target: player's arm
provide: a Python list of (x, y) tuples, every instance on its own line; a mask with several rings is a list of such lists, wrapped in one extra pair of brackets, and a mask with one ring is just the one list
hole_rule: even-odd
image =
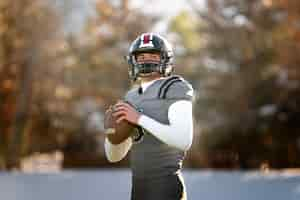
[(169, 107), (168, 112), (169, 124), (164, 124), (157, 121), (144, 114), (137, 113), (135, 110), (128, 105), (124, 103), (118, 103), (119, 110), (115, 115), (120, 115), (119, 120), (127, 120), (133, 123), (137, 124), (145, 129), (156, 137), (163, 142), (169, 145), (182, 150), (186, 150), (192, 145), (193, 130), (192, 107), (192, 102), (184, 100), (179, 100), (174, 103)]
[(188, 150), (192, 144), (193, 132), (192, 104), (191, 102), (184, 100), (179, 100), (171, 105), (168, 110), (168, 114), (169, 124), (164, 124), (157, 121), (143, 114), (139, 119), (137, 123), (153, 135), (163, 142), (169, 145), (182, 150)]
[(127, 138), (126, 140), (121, 143), (117, 144), (112, 144), (108, 138), (109, 137), (106, 137), (104, 145), (105, 151), (106, 156), (109, 161), (112, 162), (117, 162), (121, 160), (126, 156), (132, 145), (132, 141), (131, 137)]
[(115, 123), (114, 118), (112, 118), (113, 109), (112, 105), (105, 113), (105, 115), (104, 126), (106, 130), (105, 132), (106, 136), (104, 144), (105, 152), (107, 159), (111, 162), (117, 162), (123, 159), (131, 148), (132, 142), (129, 131), (120, 131), (116, 130), (115, 125), (112, 125)]
[(126, 120), (130, 122), (138, 125), (142, 127), (152, 134), (160, 140), (165, 143), (176, 148), (183, 150), (188, 150), (192, 143), (193, 133), (192, 101), (193, 95), (193, 89), (188, 87), (182, 84), (177, 84), (177, 86), (171, 87), (167, 97), (168, 98), (178, 99), (168, 108), (168, 114), (169, 124), (165, 124), (161, 123), (145, 114), (138, 113), (132, 108), (128, 105), (124, 103), (119, 103), (117, 106), (117, 112), (114, 114), (117, 116), (122, 116), (118, 118), (119, 121)]

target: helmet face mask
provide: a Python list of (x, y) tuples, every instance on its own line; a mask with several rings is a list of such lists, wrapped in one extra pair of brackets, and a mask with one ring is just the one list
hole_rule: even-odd
[[(129, 56), (128, 54), (127, 59), (129, 66), (129, 74), (131, 79), (135, 80), (139, 77), (143, 77), (150, 76), (153, 72), (157, 72), (163, 76), (168, 76), (172, 73), (173, 69), (172, 65), (173, 63), (173, 52), (170, 44), (163, 38), (157, 34), (151, 33), (144, 33), (137, 38), (131, 45), (129, 51)], [(137, 62), (137, 56), (142, 53), (155, 53), (160, 55), (160, 62), (155, 62), (151, 61), (145, 62)]]

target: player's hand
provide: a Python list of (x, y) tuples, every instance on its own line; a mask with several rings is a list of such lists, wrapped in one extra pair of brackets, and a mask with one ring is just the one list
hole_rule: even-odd
[(105, 111), (104, 118), (104, 129), (108, 129), (112, 127), (111, 120), (111, 115), (113, 111), (113, 106), (109, 106), (109, 108)]
[(117, 118), (116, 123), (120, 123), (121, 121), (126, 120), (131, 123), (137, 125), (138, 121), (138, 120), (141, 115), (135, 108), (127, 103), (120, 101), (114, 107), (114, 109), (113, 116)]

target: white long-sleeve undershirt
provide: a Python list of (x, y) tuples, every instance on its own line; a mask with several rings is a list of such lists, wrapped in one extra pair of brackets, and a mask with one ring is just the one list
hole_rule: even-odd
[(105, 138), (105, 143), (104, 143), (106, 158), (107, 156), (108, 161), (113, 162), (117, 162), (123, 159), (126, 155), (130, 149), (132, 145), (132, 141), (131, 137), (129, 137), (123, 142), (119, 144), (113, 144), (107, 139), (109, 138)]
[(185, 100), (179, 100), (171, 105), (169, 108), (168, 113), (169, 124), (163, 124), (145, 115), (141, 116), (138, 121), (138, 125), (139, 125), (145, 129), (157, 138), (163, 142), (171, 146), (179, 149), (184, 151), (188, 149), (192, 145), (193, 130), (192, 107), (192, 102)]
[[(192, 104), (190, 101), (184, 100), (180, 100), (175, 102), (170, 106), (168, 110), (168, 114), (169, 124), (163, 124), (145, 115), (141, 116), (138, 121), (138, 124), (152, 134), (157, 138), (163, 142), (171, 146), (179, 149), (184, 151), (188, 149), (192, 144), (193, 132)], [(105, 151), (107, 159), (111, 162), (116, 162), (122, 160), (126, 155), (130, 149), (132, 145), (132, 140), (133, 139), (129, 138), (120, 144), (116, 145), (110, 143), (106, 137), (105, 144)], [(156, 81), (152, 81), (142, 84), (143, 91)]]

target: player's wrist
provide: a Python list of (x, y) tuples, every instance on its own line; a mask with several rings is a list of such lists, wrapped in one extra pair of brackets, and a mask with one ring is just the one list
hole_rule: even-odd
[(143, 114), (140, 114), (140, 115), (137, 121), (137, 125), (144, 127), (143, 126), (144, 122), (147, 121), (147, 116)]
[(142, 115), (143, 114), (137, 113), (134, 120), (134, 124), (139, 125), (138, 123)]

